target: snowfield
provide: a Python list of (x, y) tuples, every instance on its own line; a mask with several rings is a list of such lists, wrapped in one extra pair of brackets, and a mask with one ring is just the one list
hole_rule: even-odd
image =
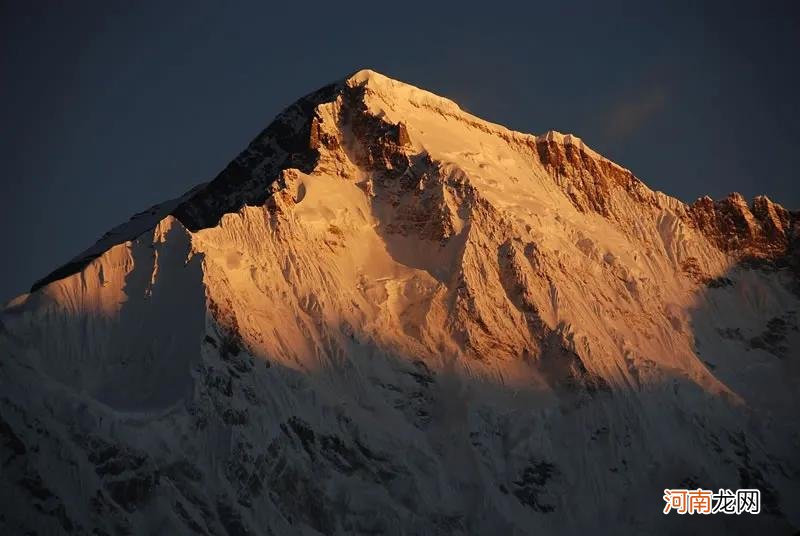
[[(133, 218), (5, 307), (0, 320), (0, 533), (45, 534), (714, 534), (791, 533), (800, 527), (800, 319), (799, 217), (762, 196), (749, 203), (736, 194), (718, 202), (705, 198), (690, 205), (648, 188), (627, 170), (597, 154), (576, 137), (551, 131), (540, 137), (514, 132), (464, 112), (450, 100), (366, 70), (300, 99), (280, 116), (215, 179)], [(763, 512), (757, 516), (663, 516), (664, 488), (760, 488)]]

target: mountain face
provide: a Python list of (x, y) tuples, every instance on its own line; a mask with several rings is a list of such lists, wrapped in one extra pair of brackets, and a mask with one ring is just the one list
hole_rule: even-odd
[[(297, 100), (213, 180), (137, 215), (5, 307), (0, 318), (0, 530), (4, 534), (533, 534), (790, 533), (800, 525), (800, 246), (800, 216), (761, 196), (749, 203), (736, 193), (717, 203), (706, 197), (690, 205), (648, 188), (629, 171), (602, 157), (573, 135), (516, 133), (474, 117), (446, 99), (366, 70)], [(664, 488), (760, 488), (761, 515), (663, 516)]]

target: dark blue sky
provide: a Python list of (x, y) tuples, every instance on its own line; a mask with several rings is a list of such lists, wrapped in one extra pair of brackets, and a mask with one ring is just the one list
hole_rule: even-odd
[(578, 134), (592, 147), (630, 169), (652, 187), (689, 201), (707, 193), (716, 198), (736, 189), (749, 197), (761, 192), (791, 208), (800, 208), (798, 179), (800, 10), (799, 2), (665, 2), (658, 8), (651, 2), (450, 2), (257, 2), (1, 2), (0, 6), (0, 206), (4, 278), (0, 278), (0, 301), (26, 291), (32, 282), (92, 243), (108, 229), (141, 210), (213, 177), (273, 116), (299, 96), (365, 66), (449, 97), (480, 117), (535, 134), (551, 129)]

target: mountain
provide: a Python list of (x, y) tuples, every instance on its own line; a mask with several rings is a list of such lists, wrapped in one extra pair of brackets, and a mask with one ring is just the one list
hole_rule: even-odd
[[(761, 196), (749, 203), (736, 193), (717, 203), (706, 197), (691, 205), (650, 189), (629, 171), (596, 153), (575, 136), (551, 132), (538, 136), (514, 132), (466, 113), (451, 101), (366, 69), (299, 99), (279, 116), (212, 181), (137, 215), (8, 304), (0, 317), (0, 526), (4, 534), (625, 534), (790, 533), (800, 527), (800, 320), (800, 216)], [(664, 488), (760, 488), (763, 512), (758, 515), (664, 516)]]

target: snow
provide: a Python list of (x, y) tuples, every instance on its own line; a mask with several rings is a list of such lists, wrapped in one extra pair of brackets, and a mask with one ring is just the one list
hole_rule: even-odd
[[(205, 183), (196, 186), (182, 196), (153, 206), (131, 217), (129, 221), (115, 227), (106, 233), (92, 246), (70, 260), (67, 265), (73, 264), (83, 266), (117, 245), (134, 239), (153, 228), (166, 217), (181, 203), (188, 199), (198, 191), (205, 187)], [(61, 277), (54, 277), (55, 272), (35, 284), (34, 289)]]
[[(539, 137), (516, 133), (465, 113), (453, 102), (365, 69), (345, 80), (349, 89), (363, 86), (366, 112), (389, 125), (405, 124), (412, 144), (402, 147), (354, 136), (357, 115), (343, 98), (317, 106), (322, 132), (338, 142), (323, 146), (313, 171), (283, 170), (284, 187), (260, 206), (243, 206), (213, 226), (190, 233), (173, 215), (172, 201), (120, 228), (77, 259), (92, 259), (82, 270), (12, 302), (0, 316), (0, 408), (4, 473), (0, 491), (10, 529), (57, 533), (61, 511), (75, 525), (138, 533), (159, 532), (258, 533), (535, 533), (582, 534), (606, 526), (617, 532), (665, 533), (697, 530), (697, 520), (662, 517), (661, 491), (690, 480), (705, 488), (743, 487), (742, 474), (774, 495), (782, 516), (704, 520), (704, 530), (744, 533), (785, 529), (798, 522), (797, 402), (798, 296), (791, 291), (792, 274), (746, 269), (686, 221), (683, 203), (646, 189), (611, 188), (607, 195), (608, 215), (586, 210), (569, 195), (582, 177), (557, 177), (538, 159), (537, 142), (571, 145), (600, 160), (578, 137), (551, 132)], [(44, 502), (16, 483), (38, 478), (52, 493)], [(362, 157), (374, 142), (393, 157), (367, 163)], [(713, 286), (686, 273), (687, 262), (720, 285)], [(12, 453), (9, 429), (27, 452)]]

